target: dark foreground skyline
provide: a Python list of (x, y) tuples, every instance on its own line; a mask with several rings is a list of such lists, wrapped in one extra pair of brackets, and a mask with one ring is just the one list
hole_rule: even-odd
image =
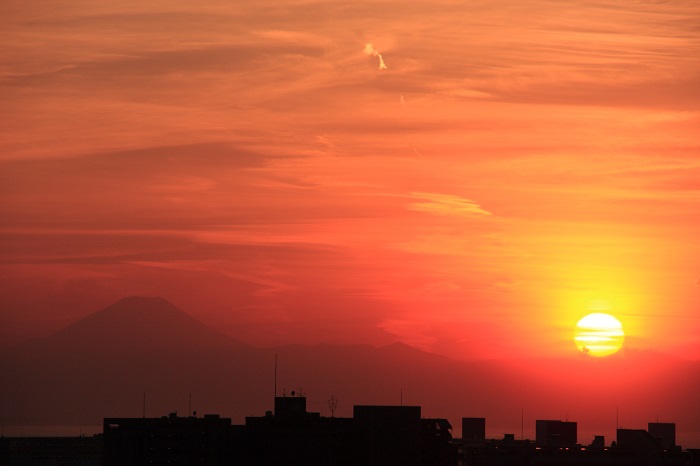
[(0, 438), (0, 466), (26, 464), (39, 466), (72, 464), (114, 466), (162, 465), (271, 466), (282, 464), (297, 466), (461, 466), (548, 465), (691, 466), (700, 464), (700, 450), (683, 450), (676, 442), (676, 426), (672, 423), (649, 423), (647, 429), (618, 429), (615, 439), (609, 441), (597, 435), (589, 444), (580, 440), (576, 421), (537, 420), (535, 439), (518, 439), (514, 433), (495, 439), (486, 438), (486, 418), (461, 418), (462, 438), (453, 438), (453, 427), (448, 419), (423, 417), (420, 406), (354, 406), (352, 418), (324, 417), (317, 413), (307, 411), (307, 397), (297, 396), (275, 397), (274, 409), (261, 416), (247, 416), (244, 424), (236, 425), (231, 419), (212, 414), (179, 416), (175, 413), (160, 417), (108, 418), (103, 419), (103, 433), (92, 437), (36, 438)]
[(297, 396), (275, 397), (274, 409), (261, 417), (247, 416), (244, 425), (233, 425), (230, 420), (214, 415), (179, 417), (174, 413), (160, 418), (108, 418), (104, 420), (104, 452), (105, 466), (114, 466), (160, 460), (165, 463), (192, 462), (196, 458), (209, 457), (212, 464), (267, 465), (309, 465), (444, 466), (549, 464), (681, 465), (696, 464), (700, 459), (700, 451), (692, 450), (683, 451), (676, 443), (676, 426), (672, 423), (648, 423), (648, 429), (618, 429), (614, 440), (607, 445), (603, 436), (597, 436), (589, 443), (579, 442), (576, 421), (536, 420), (536, 438), (517, 440), (515, 434), (505, 434), (502, 439), (486, 439), (486, 418), (461, 418), (462, 438), (454, 439), (449, 419), (421, 417), (421, 406), (354, 406), (352, 418), (323, 417), (306, 409), (307, 397)]

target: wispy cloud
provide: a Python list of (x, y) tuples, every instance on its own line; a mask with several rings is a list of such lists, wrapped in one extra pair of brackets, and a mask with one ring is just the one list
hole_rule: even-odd
[(149, 191), (165, 193), (178, 192), (176, 193), (187, 192), (185, 193), (208, 191), (216, 188), (217, 184), (215, 180), (194, 176), (183, 176), (179, 177), (171, 177), (162, 181), (154, 184), (148, 188)]
[(489, 93), (472, 89), (454, 88), (440, 93), (444, 95), (460, 98), (471, 99), (490, 99), (494, 97), (494, 95)]
[(383, 70), (387, 69), (387, 65), (385, 63), (381, 54), (374, 48), (373, 44), (369, 43), (368, 42), (365, 46), (364, 53), (371, 56), (377, 57), (379, 60), (379, 70)]
[(479, 204), (472, 200), (453, 195), (436, 193), (429, 193), (415, 192), (410, 195), (419, 201), (410, 203), (407, 207), (410, 210), (438, 215), (478, 216), (491, 216), (492, 213), (482, 208)]

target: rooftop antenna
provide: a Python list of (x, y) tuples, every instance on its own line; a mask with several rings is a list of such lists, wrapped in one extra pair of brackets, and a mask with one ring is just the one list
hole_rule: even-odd
[(279, 354), (275, 353), (275, 357), (274, 374), (274, 395), (276, 398), (277, 394), (277, 375), (278, 359), (278, 355)]
[(144, 390), (143, 395), (143, 400), (142, 413), (144, 419), (146, 416), (146, 393)]
[(524, 440), (524, 408), (521, 408), (521, 440)]
[(404, 390), (400, 389), (400, 406), (403, 406), (403, 391)]
[[(279, 354), (275, 353), (274, 374), (274, 387), (273, 408), (273, 414), (276, 415), (276, 408), (277, 388), (277, 375), (278, 359), (278, 355)], [(286, 392), (285, 395), (286, 397)]]
[(331, 414), (331, 418), (335, 417), (334, 416), (335, 411), (338, 405), (338, 399), (333, 395), (332, 394), (329, 400), (328, 399), (328, 404)]
[(188, 414), (188, 417), (191, 417), (192, 413), (192, 394), (190, 391), (189, 396)]

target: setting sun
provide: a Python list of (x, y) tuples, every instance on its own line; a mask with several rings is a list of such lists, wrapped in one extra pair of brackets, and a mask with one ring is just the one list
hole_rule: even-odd
[(578, 348), (582, 353), (597, 357), (603, 357), (611, 355), (619, 351), (623, 344), (625, 335), (621, 323), (618, 319), (611, 315), (603, 313), (593, 313), (587, 315), (577, 322), (574, 340)]

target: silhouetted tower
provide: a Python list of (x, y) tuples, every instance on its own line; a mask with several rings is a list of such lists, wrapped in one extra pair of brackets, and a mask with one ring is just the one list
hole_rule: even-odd
[(658, 422), (648, 423), (648, 430), (649, 434), (660, 442), (663, 449), (668, 450), (674, 449), (676, 440), (675, 423), (662, 423)]
[(462, 418), (462, 440), (465, 445), (483, 445), (485, 441), (485, 418)]

